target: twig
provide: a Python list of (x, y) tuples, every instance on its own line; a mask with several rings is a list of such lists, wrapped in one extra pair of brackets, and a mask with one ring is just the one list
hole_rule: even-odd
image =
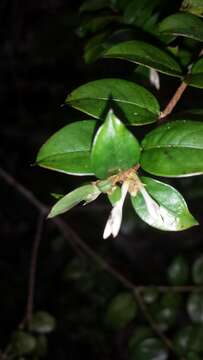
[[(73, 240), (83, 251), (87, 255), (96, 262), (106, 271), (119, 281), (123, 286), (132, 291), (143, 314), (143, 315), (154, 331), (162, 340), (169, 350), (170, 350), (176, 355), (176, 351), (172, 343), (168, 337), (163, 334), (157, 325), (154, 321), (146, 306), (143, 301), (140, 291), (142, 290), (138, 288), (129, 280), (121, 274), (105, 260), (101, 257), (92, 249), (84, 242), (79, 237), (61, 218), (55, 218), (51, 220), (57, 225), (57, 226), (64, 236), (71, 244), (73, 247)], [(29, 200), (43, 215), (47, 213), (48, 208), (41, 203), (30, 191), (20, 184), (9, 174), (4, 170), (0, 168), (0, 175), (5, 181), (11, 185)], [(40, 236), (41, 230), (41, 223), (38, 229), (38, 235), (37, 243), (39, 243)], [(28, 313), (30, 316), (30, 311), (32, 311), (32, 304), (29, 303), (28, 308)], [(35, 250), (36, 256), (38, 252)], [(33, 299), (32, 289), (31, 294)], [(35, 244), (36, 248), (39, 247)], [(35, 257), (34, 261), (35, 263), (36, 259)]]
[(203, 292), (203, 286), (188, 285), (186, 286), (161, 286), (154, 285), (149, 286), (136, 286), (137, 289), (141, 294), (150, 288), (155, 289), (159, 292), (164, 293), (169, 292), (180, 293), (197, 292)]
[(29, 275), (28, 290), (27, 303), (25, 317), (20, 327), (28, 326), (28, 329), (32, 318), (33, 311), (34, 297), (35, 282), (36, 276), (37, 259), (38, 255), (38, 251), (42, 235), (44, 220), (44, 214), (40, 213), (38, 221), (37, 228), (33, 244), (31, 256), (30, 269)]
[[(175, 93), (172, 97), (169, 102), (165, 108), (160, 114), (158, 121), (159, 124), (165, 122), (168, 115), (170, 115), (176, 105), (185, 91), (189, 84), (190, 83), (187, 83), (183, 80), (179, 87), (177, 89)], [(188, 73), (187, 73), (186, 77), (189, 75), (191, 68), (193, 64), (192, 63), (189, 67)], [(198, 57), (202, 56), (203, 52), (203, 50), (202, 48), (198, 56)]]
[(173, 110), (176, 105), (180, 99), (182, 95), (186, 89), (188, 85), (188, 84), (183, 81), (176, 91), (172, 98), (171, 98), (169, 102), (163, 111), (160, 113), (159, 120), (158, 122), (160, 123), (164, 122), (166, 118)]

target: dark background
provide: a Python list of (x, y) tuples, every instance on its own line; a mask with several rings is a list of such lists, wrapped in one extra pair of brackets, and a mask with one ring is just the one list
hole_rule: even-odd
[[(1, 138), (0, 155), (1, 166), (34, 193), (38, 199), (50, 206), (53, 202), (50, 192), (66, 192), (80, 184), (82, 179), (55, 173), (33, 166), (37, 152), (45, 140), (54, 132), (70, 122), (86, 118), (71, 108), (61, 107), (67, 94), (77, 86), (93, 79), (111, 76), (125, 77), (130, 74), (132, 66), (102, 61), (86, 66), (82, 58), (84, 41), (77, 37), (75, 30), (79, 24), (78, 8), (81, 2), (72, 0), (10, 1), (2, 0), (0, 4), (0, 24), (1, 53), (0, 62), (0, 99), (1, 119), (0, 134)], [(49, 220), (44, 227), (40, 248), (36, 281), (35, 308), (48, 311), (57, 318), (57, 329), (50, 338), (47, 358), (60, 359), (79, 359), (82, 353), (90, 358), (107, 359), (116, 355), (118, 359), (123, 357), (119, 335), (112, 339), (103, 325), (104, 304), (119, 286), (105, 273), (98, 273), (92, 260), (85, 258), (80, 265), (80, 271), (85, 273), (86, 277), (76, 284), (66, 279), (63, 272), (75, 256), (68, 243), (53, 224)], [(190, 264), (203, 250), (202, 231), (203, 227), (202, 216), (202, 177), (171, 181), (183, 193), (188, 201), (190, 209), (202, 225), (181, 233), (166, 233), (154, 230), (144, 225), (135, 217), (130, 207), (126, 204), (124, 221), (120, 235), (114, 240), (102, 241), (102, 233), (110, 208), (104, 198), (86, 207), (78, 207), (63, 217), (82, 239), (129, 277), (137, 284), (165, 284), (165, 269), (176, 254), (184, 255)], [(26, 302), (28, 275), (32, 244), (35, 236), (38, 211), (13, 188), (0, 179), (0, 194), (1, 198), (0, 225), (0, 347), (4, 348), (8, 342), (10, 335), (22, 319)], [(161, 94), (156, 94), (163, 107), (172, 95), (178, 83), (163, 76)], [(198, 91), (193, 89), (186, 92), (177, 108), (182, 109), (199, 106), (202, 102)], [(139, 136), (143, 135), (142, 130), (137, 130)]]

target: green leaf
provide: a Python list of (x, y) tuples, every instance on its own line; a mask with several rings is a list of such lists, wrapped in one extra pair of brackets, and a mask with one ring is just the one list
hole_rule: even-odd
[(184, 257), (180, 256), (177, 256), (170, 265), (167, 270), (167, 274), (168, 280), (171, 285), (178, 286), (184, 285), (187, 283), (189, 274), (189, 267), (187, 262)]
[(203, 16), (203, 1), (201, 0), (184, 0), (181, 6), (181, 10), (186, 11), (199, 16)]
[(203, 324), (203, 294), (199, 293), (194, 293), (189, 296), (189, 297), (187, 305), (187, 310), (190, 317), (193, 322)]
[(181, 295), (170, 292), (163, 294), (159, 302), (154, 304), (151, 309), (151, 313), (154, 318), (154, 319), (161, 330), (164, 331), (168, 330), (171, 326), (173, 326), (176, 321), (181, 302)]
[(69, 210), (78, 204), (82, 201), (89, 202), (96, 199), (96, 198), (100, 193), (100, 192), (96, 185), (92, 184), (87, 184), (89, 185), (84, 185), (74, 190), (66, 195), (61, 199), (52, 207), (51, 211), (48, 216), (48, 218), (51, 218), (63, 213)]
[(144, 290), (143, 294), (143, 298), (145, 302), (145, 303), (150, 304), (154, 303), (157, 299), (159, 296), (158, 289), (157, 291), (156, 287), (148, 287), (148, 288)]
[(179, 65), (174, 58), (165, 51), (150, 44), (141, 41), (137, 41), (131, 40), (133, 41), (128, 41), (115, 45), (109, 49), (104, 53), (104, 57), (109, 58), (117, 58), (130, 61), (138, 64), (152, 68), (172, 76), (181, 76), (182, 71)]
[(141, 177), (141, 180), (145, 186), (146, 191), (147, 191), (160, 207), (160, 215), (159, 217), (155, 211), (154, 215), (151, 211), (150, 213), (148, 207), (141, 192), (139, 192), (135, 197), (131, 196), (132, 204), (136, 212), (141, 219), (150, 225), (161, 230), (170, 231), (180, 231), (191, 227), (198, 224), (188, 210), (186, 202), (182, 196), (176, 189), (169, 185), (153, 179), (145, 177)]
[(198, 285), (202, 285), (203, 283), (203, 255), (201, 255), (194, 263), (192, 269), (192, 275), (194, 283)]
[(104, 8), (109, 7), (109, 0), (96, 0), (98, 1), (92, 0), (88, 0), (84, 2), (83, 3), (80, 7), (80, 12), (87, 12), (96, 11)]
[(193, 66), (191, 72), (184, 80), (187, 83), (191, 86), (199, 88), (203, 88), (203, 58), (200, 58)]
[(144, 170), (152, 174), (160, 176), (176, 177), (198, 175), (203, 173), (203, 123), (196, 121), (180, 121), (182, 120), (164, 124), (148, 133), (142, 143), (143, 150), (141, 154), (140, 164)]
[(131, 360), (164, 360), (168, 359), (168, 353), (165, 347), (162, 342), (158, 339), (152, 337), (150, 338), (145, 339), (138, 344), (135, 348), (132, 355), (131, 356)]
[(12, 352), (12, 354), (15, 354), (15, 356), (19, 356), (33, 352), (34, 349), (35, 351), (36, 345), (36, 341), (35, 337), (30, 334), (20, 330), (18, 330), (12, 336), (10, 345)]
[(90, 82), (81, 86), (75, 90), (66, 98), (65, 102), (75, 108), (97, 118), (103, 118), (109, 105), (128, 122), (135, 125), (141, 125), (154, 122), (158, 117), (160, 111), (158, 102), (154, 96), (148, 91), (142, 87), (129, 81), (118, 79), (103, 79)]
[(30, 326), (30, 330), (41, 334), (45, 334), (49, 333), (53, 331), (56, 325), (55, 318), (51, 315), (48, 313), (44, 311), (39, 311), (35, 313), (34, 313), (31, 320)]
[(189, 350), (190, 351), (201, 352), (203, 351), (203, 327), (201, 326), (188, 326), (181, 328), (176, 334), (174, 340), (174, 344), (177, 351), (181, 354), (187, 354)]
[(197, 17), (194, 15), (187, 13), (181, 13), (181, 12), (169, 16), (162, 21), (159, 25), (159, 30), (161, 34), (166, 34), (166, 35), (170, 34), (189, 38), (200, 41), (203, 41), (203, 24), (201, 20)]
[(111, 193), (108, 194), (109, 201), (111, 202), (112, 206), (118, 201), (120, 200), (121, 196), (121, 188), (118, 186), (116, 186)]
[(85, 37), (86, 36), (90, 33), (94, 33), (101, 30), (106, 28), (108, 24), (109, 26), (111, 23), (119, 21), (119, 17), (118, 16), (104, 15), (105, 16), (100, 16), (94, 17), (90, 19), (86, 20), (85, 19), (77, 30), (77, 35), (81, 37)]
[(49, 138), (47, 142), (42, 146), (38, 153), (36, 161), (39, 166), (47, 168), (53, 170), (69, 174), (80, 175), (92, 175), (93, 173), (90, 162), (90, 153), (91, 147), (96, 125), (96, 121), (90, 120), (85, 121), (81, 121), (73, 123), (64, 127)]
[(137, 313), (137, 306), (134, 298), (132, 294), (126, 293), (120, 293), (115, 297), (109, 305), (106, 312), (105, 319), (105, 323), (109, 326), (114, 329), (118, 329), (127, 326), (129, 322), (130, 322), (136, 317)]
[(149, 338), (153, 337), (153, 330), (149, 327), (145, 326), (141, 326), (137, 328), (136, 329), (133, 334), (130, 338), (128, 343), (128, 347), (130, 352), (131, 353), (140, 342), (147, 338)]
[(197, 353), (193, 352), (189, 352), (187, 355), (186, 360), (201, 360), (201, 359)]
[(140, 27), (145, 28), (147, 22), (152, 16), (152, 14), (154, 10), (160, 2), (162, 0), (150, 0), (152, 1), (146, 0), (138, 0), (135, 2), (136, 1), (131, 1), (124, 11), (124, 22), (128, 24), (132, 24), (137, 26)]
[(97, 177), (102, 178), (106, 178), (121, 171), (126, 170), (137, 164), (139, 160), (140, 152), (140, 148), (139, 144), (137, 140), (133, 135), (114, 114), (112, 110), (110, 110), (104, 123), (98, 130), (94, 139), (92, 149), (91, 157), (92, 163), (92, 167)]

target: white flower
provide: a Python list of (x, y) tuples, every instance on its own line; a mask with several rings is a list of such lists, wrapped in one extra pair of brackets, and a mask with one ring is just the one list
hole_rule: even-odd
[(151, 68), (150, 67), (150, 72), (149, 77), (150, 83), (157, 89), (155, 90), (159, 90), (160, 88), (160, 80), (158, 72), (155, 69)]
[(129, 184), (126, 180), (122, 185), (121, 190), (121, 197), (113, 206), (113, 208), (108, 219), (104, 230), (103, 237), (105, 239), (109, 237), (111, 234), (114, 238), (115, 237), (118, 235), (121, 225), (122, 219), (122, 214), (123, 206), (126, 196), (128, 192)]

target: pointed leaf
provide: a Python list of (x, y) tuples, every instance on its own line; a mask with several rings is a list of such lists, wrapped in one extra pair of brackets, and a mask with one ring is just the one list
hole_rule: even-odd
[(47, 141), (41, 148), (38, 153), (36, 162), (39, 166), (47, 168), (53, 170), (65, 173), (79, 175), (90, 175), (94, 173), (91, 168), (90, 159), (90, 152), (95, 129), (96, 125), (96, 121), (92, 120), (88, 121), (82, 121), (76, 122), (66, 126), (60, 130), (50, 137)]
[(187, 13), (181, 13), (181, 12), (169, 16), (162, 21), (159, 25), (159, 30), (161, 34), (170, 34), (195, 39), (193, 40), (203, 41), (203, 24), (201, 20), (197, 16)]
[(110, 106), (128, 122), (135, 125), (142, 125), (156, 121), (156, 120), (160, 111), (159, 105), (155, 97), (148, 91), (135, 83), (119, 79), (104, 79), (100, 80), (94, 81), (81, 86), (72, 92), (67, 98), (65, 102), (75, 108), (97, 118), (103, 118), (107, 108)]
[(186, 202), (182, 196), (176, 189), (169, 185), (153, 179), (146, 177), (141, 177), (141, 180), (145, 186), (146, 191), (149, 193), (153, 200), (159, 205), (161, 210), (160, 212), (161, 216), (158, 216), (155, 214), (150, 213), (142, 194), (139, 192), (136, 197), (131, 196), (132, 204), (136, 212), (140, 217), (144, 221), (150, 225), (161, 230), (170, 231), (180, 231), (191, 227), (198, 224), (188, 210)]
[(141, 155), (140, 164), (144, 170), (154, 175), (174, 177), (198, 175), (203, 173), (203, 123), (201, 122), (188, 120), (184, 121), (180, 120), (164, 124), (147, 134), (142, 143), (143, 151)]
[(126, 60), (145, 66), (152, 68), (172, 76), (181, 76), (182, 71), (178, 63), (174, 59), (174, 58), (165, 51), (145, 42), (131, 40), (133, 41), (128, 41), (115, 45), (109, 49), (105, 52), (104, 57), (109, 58), (117, 58)]
[(74, 190), (66, 195), (61, 199), (52, 207), (51, 211), (48, 216), (48, 218), (51, 218), (63, 213), (69, 210), (73, 207), (80, 203), (81, 201), (85, 201), (89, 202), (92, 198), (93, 200), (98, 196), (99, 196), (100, 192), (96, 186), (92, 184), (88, 184), (80, 187)]
[(101, 178), (105, 178), (117, 173), (120, 171), (126, 170), (130, 168), (138, 162), (140, 154), (140, 149), (139, 144), (135, 137), (127, 129), (119, 119), (113, 114), (112, 110), (110, 110), (104, 123), (98, 130), (94, 139), (91, 156), (92, 163), (92, 167), (97, 177)]

